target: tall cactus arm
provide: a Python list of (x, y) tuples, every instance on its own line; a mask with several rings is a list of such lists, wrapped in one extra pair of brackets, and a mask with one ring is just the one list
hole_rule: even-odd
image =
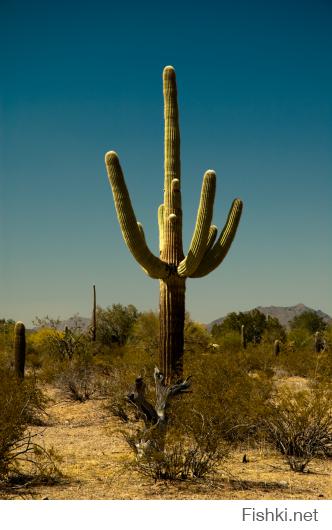
[[(164, 188), (165, 197), (164, 204), (167, 209), (173, 207), (172, 179), (180, 179), (181, 166), (180, 163), (180, 139), (179, 122), (177, 98), (176, 76), (174, 68), (171, 66), (164, 67), (163, 77), (164, 111), (164, 173), (165, 177)], [(178, 186), (179, 194), (180, 191)]]
[(130, 198), (125, 182), (123, 174), (117, 154), (113, 150), (106, 154), (105, 159), (107, 171), (112, 190), (119, 223), (125, 243), (134, 257), (148, 275), (153, 278), (166, 278), (168, 275), (168, 265), (152, 254), (147, 245), (142, 230), (138, 225), (136, 219), (131, 203)]
[(214, 171), (210, 170), (204, 174), (199, 207), (198, 210), (196, 223), (193, 235), (188, 253), (184, 260), (181, 261), (177, 269), (179, 276), (183, 277), (187, 277), (194, 273), (197, 270), (206, 251), (212, 217), (216, 185), (216, 176)]
[(194, 273), (189, 276), (195, 278), (202, 277), (213, 271), (214, 269), (218, 267), (225, 257), (235, 236), (242, 212), (243, 202), (239, 199), (235, 199), (230, 210), (226, 223), (215, 245), (206, 253), (199, 266)]
[(160, 253), (161, 253), (163, 249), (164, 239), (164, 204), (161, 204), (158, 209), (158, 217), (159, 237), (159, 247)]
[(181, 174), (179, 117), (177, 98), (177, 90), (175, 70), (171, 65), (164, 68), (163, 75), (164, 115), (164, 219), (163, 246), (161, 256), (162, 260), (172, 265), (173, 267), (178, 265), (184, 259), (182, 241), (182, 215), (181, 202), (180, 179)]

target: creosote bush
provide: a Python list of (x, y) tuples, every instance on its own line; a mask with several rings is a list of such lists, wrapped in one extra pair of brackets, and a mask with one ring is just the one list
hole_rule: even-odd
[(235, 353), (221, 352), (199, 356), (191, 359), (191, 373), (193, 377), (193, 392), (186, 397), (181, 408), (177, 413), (181, 422), (181, 414), (189, 415), (191, 410), (197, 411), (214, 423), (221, 438), (235, 444), (245, 440), (250, 436), (254, 439), (259, 437), (261, 418), (263, 414), (272, 389), (272, 372), (260, 370), (253, 371), (242, 351)]
[(42, 474), (44, 479), (54, 477), (58, 472), (55, 462), (55, 456), (52, 450), (48, 451), (35, 442), (35, 437), (29, 430), (30, 425), (40, 423), (40, 418), (44, 411), (46, 401), (33, 378), (27, 378), (23, 381), (19, 382), (13, 373), (4, 368), (0, 368), (0, 482), (5, 481), (14, 475), (26, 474), (27, 470), (40, 478)]
[(66, 363), (65, 368), (57, 377), (55, 380), (55, 384), (65, 392), (69, 399), (83, 403), (93, 397), (97, 393), (98, 387), (98, 382), (97, 371), (95, 370), (91, 359), (87, 358), (83, 359), (79, 358)]
[(229, 445), (220, 438), (218, 429), (212, 420), (193, 410), (192, 415), (184, 417), (181, 422), (175, 421), (171, 422), (166, 436), (165, 447), (162, 452), (156, 448), (158, 439), (154, 445), (154, 432), (153, 427), (148, 434), (149, 449), (142, 454), (137, 451), (138, 441), (141, 433), (131, 434), (125, 433), (125, 438), (137, 457), (133, 466), (139, 473), (157, 480), (178, 480), (199, 479), (216, 472), (217, 468), (227, 457), (229, 453)]
[(325, 457), (331, 455), (332, 447), (332, 423), (331, 390), (318, 387), (314, 390), (299, 391), (295, 393), (283, 387), (270, 403), (268, 412), (264, 419), (264, 424), (270, 440), (285, 458), (292, 470), (303, 472), (314, 457)]

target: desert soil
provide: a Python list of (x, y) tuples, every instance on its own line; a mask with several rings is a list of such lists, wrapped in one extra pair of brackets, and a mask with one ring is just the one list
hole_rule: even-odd
[[(51, 485), (34, 485), (18, 487), (0, 491), (0, 498), (13, 499), (113, 499), (210, 499), (332, 499), (332, 460), (316, 460), (310, 463), (308, 473), (293, 473), (279, 455), (271, 453), (271, 449), (265, 446), (254, 450), (244, 446), (239, 450), (232, 453), (226, 462), (221, 465), (216, 474), (209, 479), (194, 482), (188, 481), (179, 481), (174, 483), (167, 481), (156, 481), (140, 475), (128, 467), (128, 463), (133, 457), (121, 433), (126, 427), (120, 420), (109, 413), (103, 400), (90, 400), (84, 403), (66, 401), (63, 395), (57, 389), (49, 388), (48, 392), (52, 400), (47, 409), (48, 416), (45, 426), (32, 428), (38, 433), (39, 442), (47, 448), (53, 447), (61, 459), (60, 466), (63, 477), (58, 483)], [(248, 463), (242, 463), (243, 453), (250, 459)]]

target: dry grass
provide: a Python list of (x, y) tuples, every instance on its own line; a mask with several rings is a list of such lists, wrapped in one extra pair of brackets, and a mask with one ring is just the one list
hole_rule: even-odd
[[(332, 499), (332, 460), (316, 460), (310, 463), (310, 473), (293, 473), (280, 456), (265, 445), (255, 450), (245, 447), (231, 454), (229, 459), (211, 480), (172, 483), (163, 481), (155, 482), (139, 475), (126, 465), (132, 456), (120, 432), (123, 426), (119, 419), (113, 417), (106, 411), (102, 400), (90, 400), (83, 404), (64, 400), (63, 394), (49, 386), (48, 393), (53, 401), (48, 408), (49, 417), (46, 428), (34, 427), (46, 447), (52, 446), (62, 459), (60, 467), (65, 477), (64, 482), (51, 486), (37, 486), (0, 492), (0, 497), (10, 499), (40, 499), (46, 497), (50, 499), (182, 499)], [(241, 463), (244, 452), (250, 460), (247, 464)]]

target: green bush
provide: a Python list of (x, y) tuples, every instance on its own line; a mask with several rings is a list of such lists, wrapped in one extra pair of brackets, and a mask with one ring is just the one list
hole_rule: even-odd
[(183, 413), (187, 415), (194, 409), (205, 417), (210, 418), (219, 429), (219, 436), (225, 440), (232, 442), (239, 442), (245, 440), (249, 436), (254, 438), (259, 436), (259, 429), (261, 418), (272, 389), (271, 374), (263, 371), (252, 371), (243, 352), (229, 353), (220, 352), (216, 354), (205, 355), (192, 360), (191, 373), (193, 377), (192, 386), (192, 392), (184, 401)]

